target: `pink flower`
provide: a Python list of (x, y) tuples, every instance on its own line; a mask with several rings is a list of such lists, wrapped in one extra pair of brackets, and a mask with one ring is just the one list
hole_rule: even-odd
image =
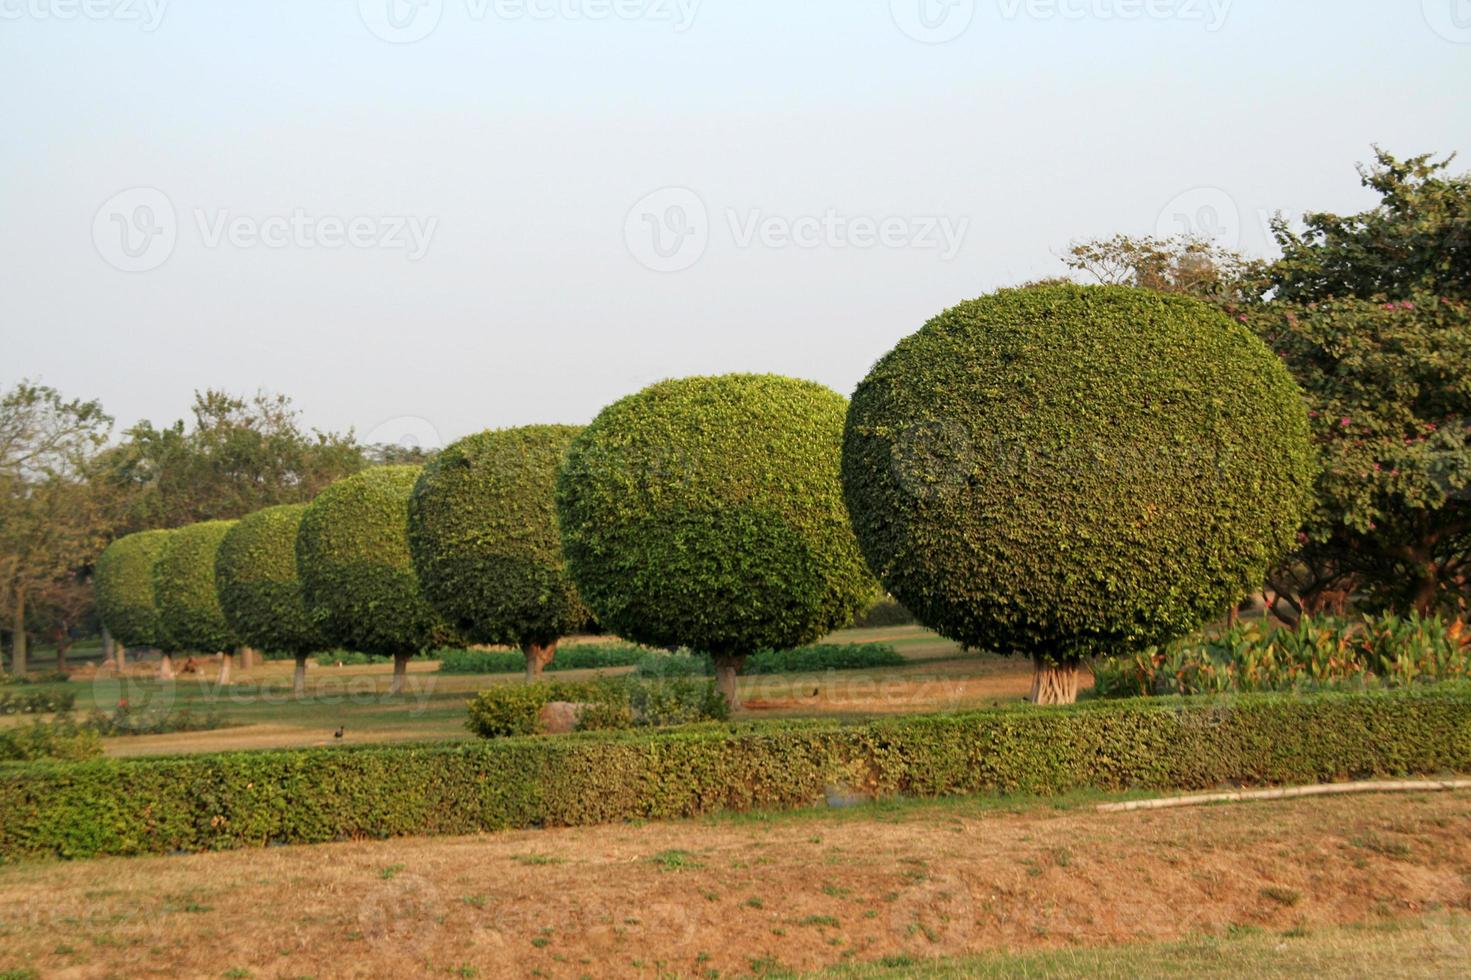
[(1415, 310), (1415, 304), (1409, 301), (1405, 301), (1400, 304), (1400, 308), (1404, 310)]
[(1343, 417), (1340, 421), (1340, 426), (1345, 429), (1351, 426), (1352, 422), (1351, 417)]

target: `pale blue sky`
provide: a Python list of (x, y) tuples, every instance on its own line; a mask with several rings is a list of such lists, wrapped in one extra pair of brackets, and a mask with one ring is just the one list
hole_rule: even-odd
[(1266, 249), (1261, 217), (1273, 210), (1356, 209), (1367, 203), (1352, 167), (1377, 142), (1398, 153), (1459, 150), (1471, 168), (1471, 0), (975, 0), (902, 0), (424, 0), (392, 22), (384, 0), (0, 0), (0, 385), (37, 377), (74, 395), (99, 396), (121, 424), (183, 415), (196, 386), (290, 393), (311, 425), (389, 436), (422, 429), (450, 439), (487, 426), (587, 421), (606, 403), (661, 377), (744, 369), (808, 377), (849, 393), (875, 359), (941, 309), (996, 287), (1060, 272), (1057, 256), (1073, 239), (1173, 227), (1181, 214), (1256, 252)]

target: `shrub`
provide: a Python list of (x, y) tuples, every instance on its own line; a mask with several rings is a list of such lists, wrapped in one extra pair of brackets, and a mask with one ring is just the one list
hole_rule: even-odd
[(723, 693), (735, 704), (735, 673), (743, 659), (758, 650), (803, 645), (847, 623), (876, 588), (857, 549), (841, 497), (838, 469), (845, 400), (821, 385), (774, 376), (729, 375), (662, 382), (607, 407), (573, 443), (557, 484), (557, 502), (568, 566), (582, 596), (608, 631), (654, 647), (686, 646), (714, 656)]
[(164, 630), (178, 649), (207, 653), (233, 650), (240, 642), (226, 620), (220, 605), (215, 580), (216, 556), (221, 542), (235, 521), (216, 521), (190, 525), (174, 531), (166, 540), (154, 566), (154, 589)]
[(1312, 696), (1245, 695), (1225, 703), (1166, 699), (1089, 703), (1046, 713), (1001, 709), (962, 714), (895, 718), (850, 726), (833, 722), (703, 726), (680, 731), (595, 734), (436, 745), (383, 746), (0, 766), (0, 860), (137, 854), (593, 824), (627, 820), (676, 819), (723, 811), (820, 805), (834, 786), (886, 798), (976, 794), (1196, 790), (1236, 784), (1273, 785), (1368, 777), (1471, 771), (1471, 690), (1462, 685), (1430, 689)]
[(75, 693), (68, 691), (42, 691), (22, 692), (0, 691), (0, 716), (24, 714), (40, 714), (63, 713), (71, 711), (75, 705), (76, 697)]
[(160, 618), (154, 590), (153, 567), (172, 531), (156, 530), (135, 533), (116, 540), (105, 549), (97, 562), (95, 580), (98, 607), (101, 618), (114, 639), (122, 645), (166, 650), (173, 649)]
[(215, 566), (215, 575), (221, 609), (232, 630), (244, 643), (270, 654), (286, 654), (297, 660), (294, 685), (297, 696), (305, 694), (305, 657), (330, 645), (307, 611), (297, 567), (296, 541), (307, 505), (285, 505), (263, 509), (240, 520), (230, 529), (219, 545)]
[(45, 760), (80, 761), (100, 756), (103, 750), (98, 732), (76, 724), (69, 716), (47, 721), (35, 721), (27, 725), (0, 729), (0, 762)]
[(543, 707), (555, 701), (585, 705), (578, 727), (580, 731), (658, 727), (727, 718), (726, 704), (709, 681), (686, 679), (643, 681), (618, 679), (583, 682), (548, 681), (527, 685), (501, 685), (481, 692), (470, 702), (467, 728), (484, 739), (537, 734), (541, 731), (539, 715)]
[(1471, 680), (1471, 639), (1460, 622), (1448, 625), (1438, 618), (1385, 616), (1356, 619), (1304, 618), (1296, 630), (1273, 630), (1257, 624), (1242, 624), (1213, 639), (1184, 641), (1097, 666), (1095, 693), (1103, 697), (1266, 691), (1356, 690), (1374, 686), (1400, 687), (1451, 680)]
[(1302, 394), (1275, 357), (1244, 327), (1197, 300), (1121, 287), (1051, 286), (1003, 292), (960, 305), (935, 318), (881, 360), (856, 391), (844, 435), (843, 484), (859, 541), (886, 588), (924, 624), (969, 647), (1030, 655), (1037, 665), (1034, 700), (1063, 702), (1076, 697), (1078, 664), (1088, 657), (1140, 650), (1191, 632), (1260, 585), (1271, 562), (1291, 547), (1312, 495), (1314, 464)]
[(854, 619), (852, 626), (856, 628), (885, 628), (912, 625), (916, 622), (913, 614), (900, 603), (888, 596), (880, 599)]
[(395, 657), (393, 693), (401, 693), (408, 658), (454, 641), (454, 634), (420, 592), (410, 556), (407, 537), (408, 502), (421, 468), (411, 466), (389, 466), (366, 470), (329, 486), (306, 508), (295, 545), (303, 596), (317, 628), (334, 643), (363, 653)]
[[(810, 646), (786, 651), (764, 651), (748, 658), (740, 671), (747, 676), (789, 673), (814, 673), (832, 670), (859, 670), (903, 666), (909, 662), (888, 644), (811, 645)], [(647, 677), (711, 676), (715, 670), (709, 657), (682, 652), (674, 654), (649, 653), (639, 661), (636, 674)]]
[(94, 710), (82, 727), (106, 737), (132, 736), (215, 730), (228, 726), (221, 715), (215, 711), (199, 714), (187, 709), (177, 710), (137, 711), (125, 704), (121, 704), (111, 713)]
[(425, 596), (470, 642), (521, 647), (528, 680), (533, 682), (553, 658), (558, 640), (584, 626), (589, 616), (566, 572), (554, 500), (555, 477), (578, 428), (566, 426), (534, 426), (476, 434), (449, 446), (426, 465), (414, 489), (409, 508), (409, 541), (416, 572)]
[[(650, 654), (646, 648), (627, 644), (584, 644), (561, 649), (556, 658), (545, 668), (550, 671), (561, 671), (620, 668), (634, 665)], [(506, 651), (465, 650), (442, 650), (439, 672), (445, 674), (474, 675), (514, 673), (525, 668), (524, 654)]]

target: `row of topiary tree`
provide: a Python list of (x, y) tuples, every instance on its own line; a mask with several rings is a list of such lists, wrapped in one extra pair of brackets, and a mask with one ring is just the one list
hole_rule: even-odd
[(271, 508), (238, 521), (137, 534), (113, 543), (98, 566), (99, 605), (118, 641), (164, 650), (226, 650), (240, 644), (296, 655), (299, 692), (307, 654), (336, 645), (395, 657), (395, 691), (412, 656), (452, 640), (520, 646), (533, 680), (554, 654), (558, 639), (595, 621), (635, 643), (700, 650), (714, 657), (720, 689), (734, 705), (740, 662), (757, 650), (801, 645), (847, 623), (883, 586), (929, 626), (971, 648), (1030, 655), (1036, 666), (1033, 700), (1051, 704), (1075, 699), (1079, 664), (1098, 654), (1131, 652), (1194, 630), (1260, 584), (1270, 563), (1291, 546), (1312, 494), (1314, 467), (1301, 393), (1274, 356), (1245, 327), (1199, 301), (1118, 287), (1048, 286), (997, 293), (946, 311), (880, 361), (849, 402), (818, 384), (769, 375), (702, 377), (661, 382), (608, 407), (585, 429), (545, 426), (481, 433), (454, 444), (425, 466), (370, 469), (330, 486), (309, 505)]

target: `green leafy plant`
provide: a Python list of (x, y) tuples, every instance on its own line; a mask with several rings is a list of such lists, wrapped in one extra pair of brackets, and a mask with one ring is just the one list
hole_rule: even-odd
[(0, 762), (45, 760), (78, 761), (94, 758), (102, 754), (102, 745), (98, 733), (87, 727), (79, 726), (70, 716), (48, 721), (35, 721), (25, 725), (0, 729)]
[(289, 654), (296, 662), (294, 689), (298, 698), (305, 694), (306, 657), (330, 645), (307, 610), (297, 566), (296, 542), (307, 505), (283, 505), (252, 513), (231, 527), (220, 542), (215, 563), (215, 576), (221, 610), (233, 631), (248, 645), (273, 654)]
[(69, 691), (47, 690), (43, 691), (0, 691), (0, 715), (65, 713), (73, 709), (76, 699), (76, 694)]
[(480, 433), (449, 446), (426, 465), (415, 486), (409, 508), (409, 541), (421, 589), (446, 619), (474, 643), (521, 647), (528, 681), (534, 682), (554, 656), (559, 639), (582, 628), (590, 618), (566, 572), (554, 500), (555, 477), (578, 428), (566, 426), (534, 426)]
[(102, 620), (116, 641), (127, 646), (168, 650), (172, 647), (160, 617), (154, 583), (154, 566), (172, 532), (163, 530), (135, 533), (116, 540), (104, 550), (98, 561), (95, 576), (98, 607)]
[(1188, 634), (1241, 599), (1292, 544), (1312, 495), (1314, 461), (1301, 394), (1279, 362), (1251, 332), (1202, 301), (1130, 288), (1057, 286), (1005, 291), (963, 304), (937, 316), (881, 360), (856, 391), (848, 418), (843, 459), (844, 489), (858, 539), (886, 589), (928, 626), (969, 647), (1031, 656), (1036, 668), (1032, 700), (1048, 704), (1075, 700), (1079, 665), (1092, 656), (1140, 650)]
[(573, 442), (557, 483), (558, 514), (568, 566), (581, 594), (603, 626), (618, 635), (655, 647), (687, 647), (713, 656), (720, 689), (734, 707), (737, 699), (735, 677), (743, 659), (760, 650), (802, 645), (848, 623), (877, 590), (849, 528), (837, 475), (845, 399), (820, 385), (769, 375), (728, 375), (661, 382), (610, 406)]
[[(562, 671), (615, 668), (633, 666), (651, 654), (646, 648), (628, 644), (581, 644), (560, 648), (555, 659), (546, 665), (547, 671)], [(525, 669), (525, 656), (520, 653), (505, 651), (462, 650), (448, 649), (440, 652), (440, 672), (445, 674), (478, 675), (514, 673)]]
[[(763, 651), (748, 657), (739, 672), (744, 675), (763, 675), (793, 673), (818, 673), (831, 670), (861, 670), (905, 666), (908, 662), (893, 646), (886, 644), (827, 644), (780, 651)], [(685, 652), (673, 653), (648, 653), (638, 661), (637, 675), (647, 677), (673, 677), (714, 676), (714, 664), (710, 657)]]
[(202, 653), (231, 652), (241, 643), (227, 621), (221, 608), (215, 581), (215, 563), (220, 544), (235, 522), (218, 521), (190, 525), (174, 531), (166, 539), (153, 569), (155, 594), (163, 630), (178, 649)]
[(579, 731), (630, 729), (636, 727), (662, 727), (727, 718), (728, 712), (724, 701), (709, 681), (678, 678), (654, 681), (642, 681), (629, 678), (585, 682), (545, 681), (529, 685), (500, 685), (481, 692), (469, 703), (468, 729), (481, 737), (490, 738), (538, 734), (542, 731), (540, 713), (548, 703), (563, 702), (582, 706), (578, 724)]
[(310, 504), (302, 516), (296, 550), (302, 593), (314, 625), (332, 642), (354, 651), (395, 658), (393, 693), (402, 693), (409, 658), (455, 641), (456, 635), (421, 594), (410, 556), (407, 527), (409, 498), (421, 470), (414, 466), (393, 466), (369, 469), (330, 486)]

